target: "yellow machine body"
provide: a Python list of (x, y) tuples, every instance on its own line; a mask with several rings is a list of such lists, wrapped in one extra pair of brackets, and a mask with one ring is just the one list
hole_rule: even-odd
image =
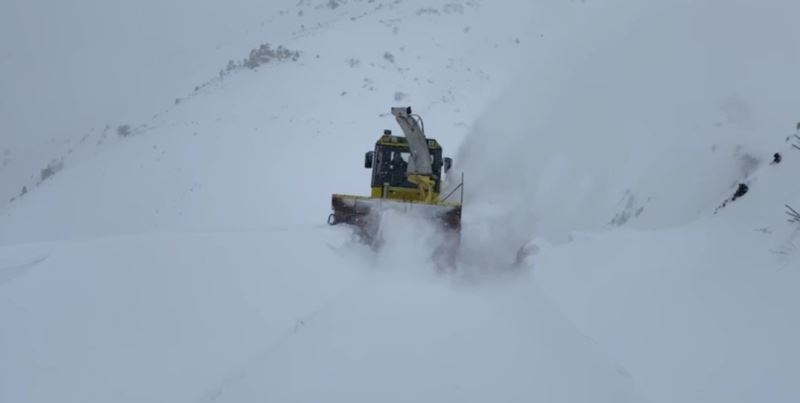
[[(400, 121), (411, 116), (409, 107), (407, 115), (401, 112), (398, 121), (404, 129), (416, 142), (412, 148), (407, 137), (394, 135), (388, 130), (378, 139), (373, 150), (365, 154), (364, 166), (372, 171), (370, 196), (332, 194), (332, 212), (327, 222), (332, 225), (343, 223), (355, 227), (361, 238), (371, 245), (380, 245), (381, 213), (389, 209), (416, 214), (436, 223), (442, 231), (442, 243), (437, 248), (436, 254), (445, 256), (448, 265), (453, 265), (460, 238), (461, 217), (463, 193), (463, 181), (446, 195), (442, 195), (443, 173), (448, 171), (452, 162), (449, 158), (443, 158), (442, 148), (436, 140), (426, 138), (422, 132), (421, 121)], [(457, 189), (461, 189), (458, 200), (449, 200)], [(430, 161), (420, 159), (429, 157), (421, 154), (429, 154)]]

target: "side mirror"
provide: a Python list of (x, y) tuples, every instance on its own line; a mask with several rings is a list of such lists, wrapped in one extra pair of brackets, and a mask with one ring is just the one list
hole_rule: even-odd
[(365, 156), (364, 167), (368, 169), (372, 168), (373, 164), (373, 161), (374, 151), (370, 151), (366, 153), (365, 152)]
[(453, 162), (452, 158), (446, 157), (444, 159), (444, 172), (446, 173), (452, 168), (452, 164)]

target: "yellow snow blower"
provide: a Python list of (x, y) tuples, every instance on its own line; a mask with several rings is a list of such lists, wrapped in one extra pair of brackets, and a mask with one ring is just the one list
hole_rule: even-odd
[[(441, 229), (442, 241), (435, 252), (453, 263), (460, 239), (461, 215), (463, 199), (463, 174), (459, 183), (445, 195), (442, 195), (442, 174), (450, 170), (452, 163), (451, 158), (443, 158), (442, 149), (438, 142), (425, 136), (423, 119), (412, 112), (410, 107), (391, 108), (392, 114), (403, 131), (405, 136), (397, 136), (386, 130), (376, 143), (374, 150), (365, 154), (364, 167), (372, 170), (371, 196), (332, 195), (332, 213), (327, 220), (330, 225), (347, 224), (355, 228), (362, 240), (374, 246), (380, 245), (381, 214), (389, 210), (411, 213), (433, 222)], [(459, 191), (458, 200), (450, 200)]]

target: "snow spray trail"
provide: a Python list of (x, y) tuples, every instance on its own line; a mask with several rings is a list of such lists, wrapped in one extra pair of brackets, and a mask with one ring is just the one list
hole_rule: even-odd
[[(656, 229), (691, 222), (752, 170), (746, 165), (760, 156), (769, 156), (783, 144), (785, 129), (794, 124), (800, 95), (784, 82), (800, 67), (800, 60), (785, 49), (795, 49), (798, 26), (787, 19), (790, 2), (783, 2), (784, 10), (743, 2), (666, 3), (659, 4), (612, 0), (617, 6), (587, 4), (560, 21), (559, 35), (547, 37), (547, 53), (533, 52), (522, 76), (488, 107), (474, 124), (456, 156), (454, 172), (465, 172), (467, 186), (464, 211), (465, 243), (479, 245), (485, 265), (505, 263), (516, 248), (538, 235), (555, 242), (568, 240), (572, 231), (608, 228), (614, 217), (629, 204), (635, 214), (628, 224), (642, 229)], [(756, 20), (773, 21), (751, 32), (740, 29)], [(748, 85), (752, 77), (760, 77), (758, 85)], [(719, 9), (724, 8), (726, 17), (719, 18)]]

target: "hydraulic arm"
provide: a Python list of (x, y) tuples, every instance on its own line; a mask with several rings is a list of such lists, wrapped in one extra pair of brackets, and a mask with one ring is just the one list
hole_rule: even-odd
[(421, 195), (421, 199), (428, 203), (435, 202), (435, 182), (432, 177), (433, 173), (431, 162), (431, 158), (426, 137), (424, 133), (424, 123), (421, 117), (413, 114), (410, 107), (392, 107), (391, 112), (395, 117), (397, 122), (403, 131), (408, 142), (410, 153), (409, 163), (406, 170), (406, 174), (408, 181), (416, 185)]

